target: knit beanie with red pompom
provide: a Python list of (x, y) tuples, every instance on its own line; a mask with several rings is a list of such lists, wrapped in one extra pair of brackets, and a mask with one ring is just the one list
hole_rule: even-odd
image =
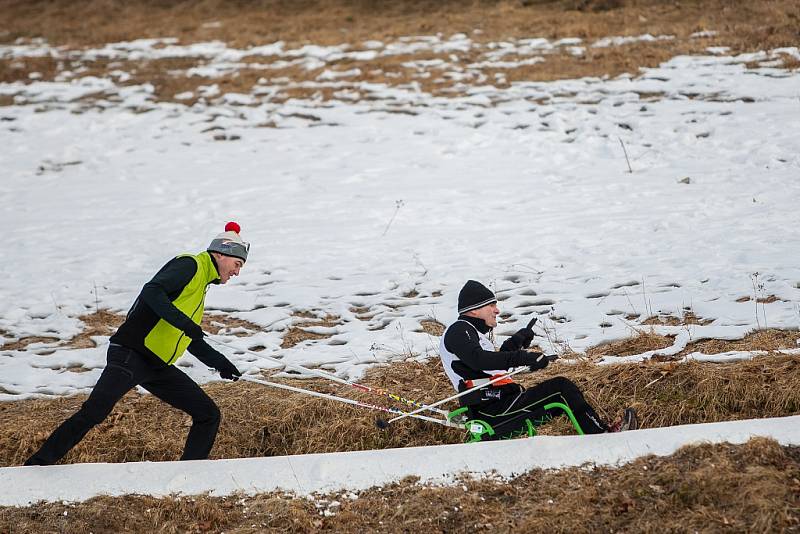
[(238, 223), (234, 222), (230, 222), (226, 224), (224, 232), (216, 236), (212, 241), (207, 250), (210, 252), (217, 252), (224, 255), (239, 258), (246, 262), (250, 244), (242, 240), (239, 234), (241, 229)]

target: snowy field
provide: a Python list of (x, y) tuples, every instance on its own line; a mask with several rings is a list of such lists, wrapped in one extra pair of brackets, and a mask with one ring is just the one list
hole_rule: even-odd
[[(467, 278), (481, 280), (498, 292), (505, 318), (497, 334), (509, 335), (535, 314), (548, 332), (538, 341), (545, 350), (584, 350), (600, 343), (631, 336), (647, 316), (695, 313), (709, 324), (654, 328), (657, 333), (675, 335), (675, 345), (661, 352), (670, 355), (705, 337), (734, 339), (757, 327), (797, 328), (800, 324), (799, 204), (800, 196), (800, 72), (778, 69), (782, 57), (800, 57), (796, 48), (732, 57), (716, 48), (703, 57), (677, 57), (657, 68), (618, 78), (515, 83), (500, 89), (474, 72), (481, 66), (419, 63), (419, 70), (464, 81), (457, 97), (433, 97), (414, 86), (367, 85), (332, 71), (314, 83), (339, 90), (337, 99), (272, 101), (270, 85), (259, 86), (250, 94), (221, 94), (211, 79), (193, 106), (154, 101), (150, 84), (128, 84), (122, 70), (103, 77), (64, 73), (56, 80), (0, 84), (0, 95), (13, 96), (14, 104), (0, 108), (0, 213), (5, 247), (0, 272), (0, 344), (35, 335), (67, 340), (84, 329), (77, 317), (103, 307), (124, 314), (148, 278), (175, 253), (202, 251), (228, 220), (238, 220), (253, 249), (240, 277), (208, 292), (207, 306), (261, 326), (262, 332), (224, 339), (240, 349), (266, 347), (263, 353), (297, 364), (321, 367), (355, 380), (372, 364), (435, 355), (439, 340), (421, 331), (420, 321), (434, 319), (445, 324), (454, 319), (457, 293)], [(105, 363), (106, 337), (93, 349), (58, 348), (56, 340), (0, 352), (0, 401), (89, 391)], [(406, 47), (424, 51), (476, 45), (462, 35), (447, 39), (418, 37), (395, 43), (365, 43), (361, 49), (310, 46), (288, 51), (281, 43), (241, 52), (216, 43), (191, 45), (207, 56), (206, 69), (197, 76), (231, 74), (248, 56), (263, 55), (260, 65), (318, 65), (346, 53), (356, 63)], [(43, 55), (117, 58), (179, 57), (190, 52), (168, 40), (123, 43), (96, 50), (64, 51), (39, 42), (0, 47), (0, 58)], [(487, 48), (484, 60), (511, 68), (560, 46), (580, 55), (582, 46), (606, 46), (615, 42), (527, 39)], [(280, 349), (281, 339), (300, 311), (339, 317), (337, 326), (310, 328), (331, 337)], [(253, 373), (274, 365), (251, 353), (227, 351), (238, 367)], [(217, 378), (190, 356), (178, 364), (202, 383)], [(89, 372), (69, 372), (70, 366), (85, 366)], [(748, 356), (728, 353), (716, 359)]]

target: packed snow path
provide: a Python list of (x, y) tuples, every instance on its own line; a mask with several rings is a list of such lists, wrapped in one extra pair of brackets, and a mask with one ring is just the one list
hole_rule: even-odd
[(40, 501), (83, 501), (99, 495), (117, 496), (131, 494), (156, 496), (209, 494), (215, 496), (287, 491), (302, 495), (348, 490), (357, 491), (398, 481), (407, 476), (420, 476), (420, 483), (454, 483), (460, 474), (509, 478), (537, 468), (544, 469), (589, 465), (620, 465), (649, 454), (668, 455), (685, 445), (704, 443), (743, 443), (756, 436), (773, 438), (783, 445), (800, 445), (800, 416), (678, 426), (590, 436), (541, 436), (533, 438), (481, 443), (247, 459), (101, 464), (82, 464), (41, 467), (0, 467), (0, 487), (14, 489), (0, 493), (0, 506), (24, 506)]

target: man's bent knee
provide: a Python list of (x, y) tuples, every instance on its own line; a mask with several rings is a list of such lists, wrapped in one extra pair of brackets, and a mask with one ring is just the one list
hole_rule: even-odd
[(221, 421), (221, 413), (217, 405), (212, 400), (202, 411), (192, 414), (193, 423), (201, 425), (218, 427)]
[(578, 387), (569, 379), (562, 376), (558, 376), (551, 379), (554, 384), (562, 393), (567, 394), (574, 392), (579, 392)]
[(89, 398), (81, 407), (74, 417), (81, 419), (87, 424), (92, 427), (97, 425), (104, 421), (108, 416), (116, 403), (109, 399), (99, 398)]

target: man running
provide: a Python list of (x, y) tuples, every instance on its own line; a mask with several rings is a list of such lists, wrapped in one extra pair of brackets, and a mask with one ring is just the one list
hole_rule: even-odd
[(203, 316), (205, 295), (210, 284), (224, 284), (239, 273), (248, 256), (249, 244), (239, 236), (240, 228), (236, 222), (226, 224), (225, 231), (214, 238), (207, 250), (195, 255), (187, 254), (177, 256), (164, 265), (149, 282), (144, 285), (123, 323), (111, 338), (107, 354), (107, 364), (89, 397), (75, 414), (62, 423), (24, 465), (48, 465), (56, 463), (82, 439), (88, 431), (107, 417), (115, 405), (128, 391), (139, 385), (163, 401), (191, 415), (192, 421), (181, 460), (206, 459), (211, 451), (221, 419), (220, 411), (211, 398), (186, 374), (173, 365), (187, 349), (203, 363), (217, 370), (224, 379), (237, 380), (241, 373), (228, 359), (205, 342), (200, 324)]

